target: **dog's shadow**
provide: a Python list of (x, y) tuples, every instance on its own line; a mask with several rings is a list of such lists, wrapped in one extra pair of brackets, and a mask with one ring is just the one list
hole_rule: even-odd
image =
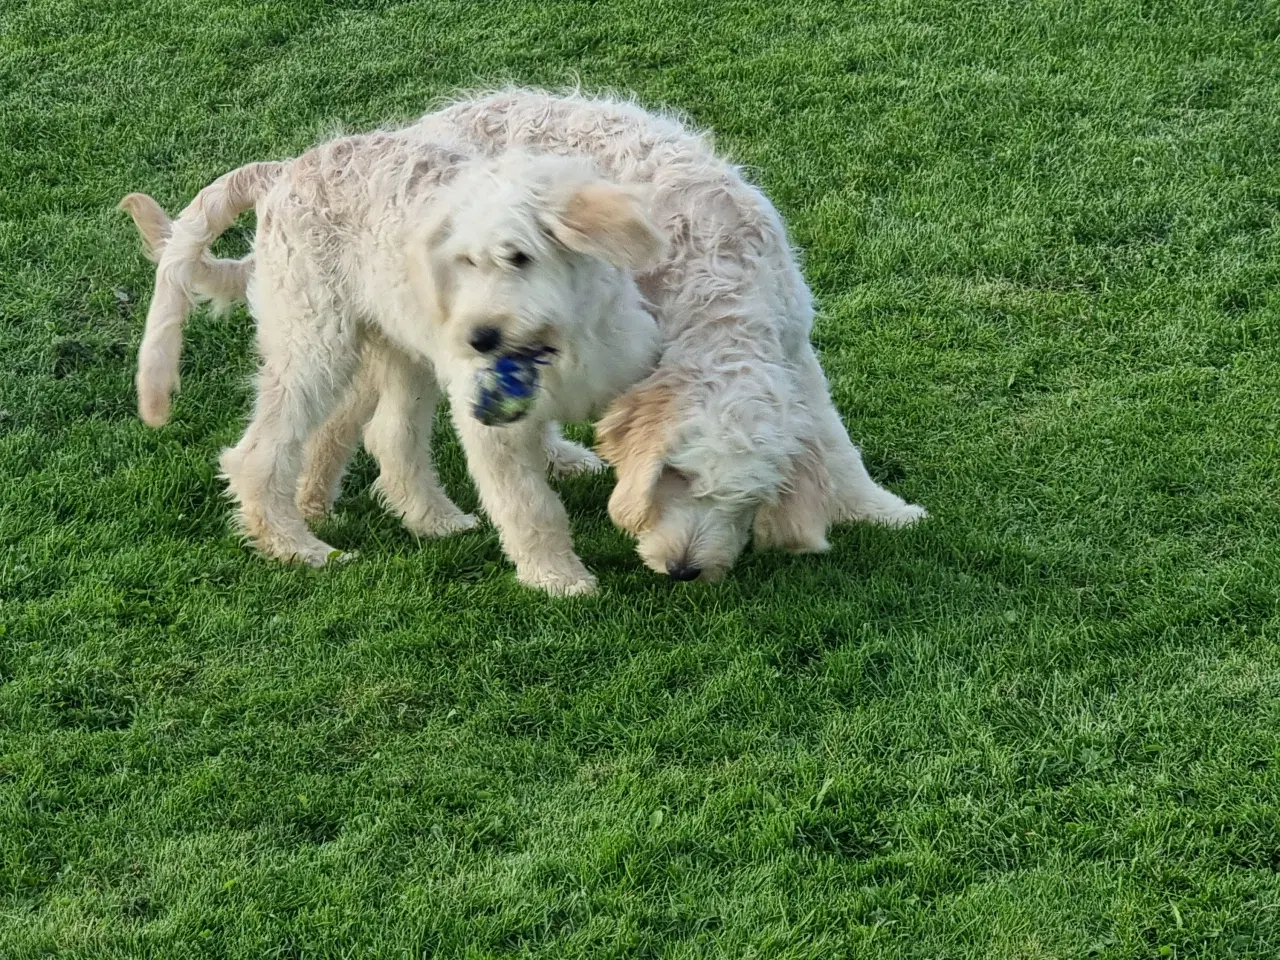
[[(939, 522), (933, 517), (916, 529), (894, 530), (863, 524), (847, 524), (831, 528), (829, 539), (832, 548), (822, 553), (791, 554), (784, 551), (747, 548), (724, 579), (717, 583), (680, 583), (645, 567), (636, 553), (634, 541), (611, 524), (606, 507), (615, 479), (612, 470), (603, 473), (556, 478), (551, 481), (569, 514), (582, 558), (606, 586), (620, 592), (685, 592), (694, 596), (749, 595), (776, 589), (784, 580), (811, 594), (841, 594), (891, 568), (896, 578), (909, 580), (927, 556), (937, 560), (938, 549), (929, 533)], [(379, 502), (372, 490), (379, 471), (373, 458), (361, 450), (351, 462), (334, 514), (320, 525), (318, 532), (338, 549), (364, 551), (375, 549), (407, 554), (445, 542), (452, 547), (435, 558), (450, 568), (441, 573), (468, 582), (509, 571), (494, 528), (485, 522), (473, 532), (441, 541), (425, 541), (411, 533)], [(478, 496), (468, 474), (463, 453), (450, 428), (436, 431), (435, 460), (441, 481), (456, 504), (467, 513), (479, 510)], [(585, 433), (574, 440), (590, 442)]]

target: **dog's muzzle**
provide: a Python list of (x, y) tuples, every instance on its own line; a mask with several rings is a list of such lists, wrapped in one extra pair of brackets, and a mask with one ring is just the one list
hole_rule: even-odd
[(669, 560), (666, 564), (667, 574), (674, 580), (682, 582), (689, 582), (698, 579), (702, 572), (701, 568), (684, 561)]

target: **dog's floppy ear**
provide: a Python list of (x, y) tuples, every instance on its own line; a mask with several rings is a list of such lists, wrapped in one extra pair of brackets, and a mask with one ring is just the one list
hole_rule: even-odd
[(438, 249), (448, 238), (452, 230), (452, 219), (449, 211), (441, 205), (430, 210), (424, 219), (410, 235), (411, 248), (407, 257), (412, 285), (422, 303), (434, 311), (436, 319), (442, 322), (448, 317), (450, 295), (450, 280), (447, 268), (438, 255)]
[(597, 450), (604, 459), (614, 466), (619, 479), (608, 501), (608, 512), (614, 524), (636, 535), (649, 525), (654, 506), (654, 492), (663, 470), (664, 460), (669, 448), (677, 395), (669, 382), (651, 378), (626, 393), (615, 402), (597, 426)]
[(545, 216), (543, 225), (555, 240), (571, 250), (596, 256), (618, 267), (639, 269), (653, 264), (662, 252), (662, 236), (650, 219), (648, 192), (638, 187), (625, 187), (599, 180), (590, 180), (576, 186), (556, 203)]
[(757, 549), (776, 548), (798, 553), (822, 552), (829, 548), (826, 535), (829, 522), (830, 478), (819, 446), (812, 442), (805, 442), (800, 452), (791, 458), (790, 471), (777, 502), (761, 504), (757, 512), (754, 527), (754, 535)]

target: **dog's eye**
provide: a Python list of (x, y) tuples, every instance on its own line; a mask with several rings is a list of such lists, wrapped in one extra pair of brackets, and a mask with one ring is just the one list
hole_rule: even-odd
[(464, 255), (459, 258), (459, 262), (468, 266), (475, 267), (476, 263), (472, 256)]
[(523, 268), (531, 262), (532, 257), (524, 251), (517, 250), (508, 254), (505, 259), (513, 266), (517, 268)]

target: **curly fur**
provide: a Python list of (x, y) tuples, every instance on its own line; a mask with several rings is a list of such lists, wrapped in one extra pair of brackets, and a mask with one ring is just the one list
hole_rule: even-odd
[[(717, 155), (709, 140), (673, 117), (653, 114), (628, 101), (514, 89), (463, 99), (423, 118), (416, 129), (424, 136), (450, 136), (491, 152), (518, 147), (589, 157), (610, 178), (650, 190), (652, 217), (666, 240), (665, 256), (638, 280), (662, 327), (663, 352), (656, 372), (624, 395), (597, 428), (601, 451), (618, 469), (620, 482), (610, 501), (611, 518), (638, 537), (641, 556), (654, 570), (692, 572), (714, 579), (730, 567), (754, 530), (756, 545), (804, 551), (825, 549), (827, 524), (856, 518), (900, 527), (925, 516), (925, 511), (873, 483), (831, 402), (827, 383), (809, 339), (815, 306), (775, 207), (736, 167)], [(646, 443), (626, 443), (637, 422), (645, 422)]]
[[(806, 551), (826, 550), (828, 524), (852, 519), (905, 527), (928, 514), (874, 483), (832, 404), (826, 380), (809, 340), (814, 314), (813, 300), (775, 207), (735, 166), (717, 155), (709, 139), (672, 116), (659, 115), (618, 99), (511, 89), (462, 98), (422, 118), (412, 131), (424, 139), (447, 137), (492, 154), (518, 146), (591, 159), (610, 178), (648, 191), (653, 219), (666, 241), (664, 255), (637, 279), (662, 328), (662, 356), (654, 373), (620, 397), (597, 427), (600, 451), (617, 469), (619, 481), (608, 503), (612, 520), (637, 537), (640, 556), (651, 569), (714, 580), (728, 570), (753, 535), (757, 547)], [(331, 506), (345, 465), (376, 402), (376, 383), (362, 375), (345, 405), (316, 432), (298, 496), (309, 515), (320, 515)], [(543, 446), (556, 469), (594, 469), (598, 464), (588, 452), (563, 440), (549, 423)]]
[[(573, 551), (567, 516), (546, 479), (548, 465), (592, 467), (594, 458), (560, 438), (555, 419), (589, 417), (653, 368), (659, 334), (630, 272), (657, 256), (661, 240), (646, 216), (642, 194), (601, 179), (585, 159), (502, 151), (490, 157), (416, 130), (339, 138), (286, 163), (249, 165), (208, 186), (172, 224), (151, 198), (133, 194), (124, 201), (158, 266), (156, 286), (138, 362), (139, 410), (150, 425), (165, 423), (176, 387), (183, 322), (194, 300), (244, 292), (258, 324), (259, 371), (254, 416), (240, 443), (224, 452), (221, 463), (245, 533), (267, 555), (322, 565), (338, 553), (307, 530), (305, 520), (331, 503), (333, 472), (317, 487), (314, 473), (300, 483), (304, 454), (314, 462), (344, 463), (354, 443), (319, 428), (326, 419), (364, 424), (364, 442), (379, 461), (381, 496), (421, 535), (443, 535), (475, 525), (442, 491), (430, 459), (430, 432), (438, 396), (446, 390), (474, 480), (522, 581), (555, 594), (589, 593), (595, 581)], [(489, 362), (473, 335), (482, 327), (499, 331), (503, 346), (546, 345), (557, 349), (531, 414), (517, 424), (490, 429), (469, 416), (476, 372)], [(253, 261), (216, 261), (207, 253), (211, 241), (247, 207), (256, 206), (258, 225)]]

